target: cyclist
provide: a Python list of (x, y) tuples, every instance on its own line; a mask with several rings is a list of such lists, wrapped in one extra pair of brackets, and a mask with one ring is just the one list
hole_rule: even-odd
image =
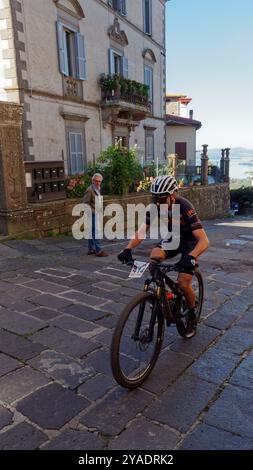
[[(174, 250), (165, 250), (162, 246), (163, 240), (151, 251), (150, 258), (155, 259), (159, 258), (161, 261), (172, 258), (178, 254), (182, 255), (178, 265), (182, 271), (178, 276), (178, 283), (185, 296), (189, 312), (189, 325), (187, 335), (188, 339), (196, 333), (197, 320), (195, 312), (196, 306), (196, 297), (192, 285), (192, 279), (197, 259), (209, 246), (209, 241), (196, 212), (191, 202), (184, 198), (177, 195), (178, 187), (177, 180), (172, 176), (166, 175), (155, 178), (151, 186), (152, 200), (158, 207), (158, 217), (160, 204), (168, 204), (168, 229), (171, 233), (172, 225), (172, 204), (180, 204), (180, 244), (178, 249)], [(127, 264), (133, 262), (132, 251), (135, 248), (142, 242), (145, 237), (146, 231), (150, 224), (150, 212), (146, 216), (146, 222), (140, 228), (124, 250), (118, 255), (118, 259), (122, 262)]]

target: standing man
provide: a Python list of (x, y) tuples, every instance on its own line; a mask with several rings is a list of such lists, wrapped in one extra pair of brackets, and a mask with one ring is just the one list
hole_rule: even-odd
[(88, 255), (94, 255), (98, 257), (104, 257), (109, 255), (102, 250), (99, 238), (96, 237), (99, 232), (99, 213), (96, 213), (96, 207), (101, 207), (101, 185), (103, 180), (103, 176), (99, 173), (95, 173), (92, 178), (92, 184), (86, 191), (83, 199), (83, 203), (87, 204), (91, 207), (92, 213), (92, 238), (88, 240)]

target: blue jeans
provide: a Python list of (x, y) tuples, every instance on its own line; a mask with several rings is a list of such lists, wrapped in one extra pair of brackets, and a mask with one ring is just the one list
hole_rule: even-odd
[(92, 239), (89, 239), (88, 242), (88, 247), (89, 251), (95, 250), (96, 252), (97, 253), (101, 251), (102, 251), (100, 240), (96, 238), (96, 218), (95, 214), (92, 214)]

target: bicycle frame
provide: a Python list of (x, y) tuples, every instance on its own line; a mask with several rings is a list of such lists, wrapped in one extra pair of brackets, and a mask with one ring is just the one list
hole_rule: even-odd
[[(181, 303), (180, 302), (183, 296), (182, 292), (178, 286), (177, 282), (173, 281), (163, 270), (180, 272), (180, 270), (174, 265), (159, 264), (155, 263), (151, 263), (149, 268), (151, 275), (151, 279), (146, 279), (144, 283), (144, 291), (149, 291), (152, 283), (156, 283), (156, 288), (154, 291), (156, 298), (157, 303), (162, 307), (162, 312), (164, 317), (167, 322), (172, 323), (176, 323), (177, 319), (172, 311), (166, 295), (165, 284), (169, 287), (171, 291), (176, 297), (177, 303)], [(138, 316), (135, 333), (136, 337), (139, 337), (140, 326), (142, 321), (143, 313), (143, 309)], [(151, 331), (154, 326), (155, 322), (155, 316), (152, 314), (150, 323)], [(153, 310), (155, 311), (155, 307)]]

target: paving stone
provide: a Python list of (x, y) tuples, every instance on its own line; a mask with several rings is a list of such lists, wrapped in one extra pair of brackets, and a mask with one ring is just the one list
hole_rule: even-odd
[(109, 349), (100, 349), (90, 354), (89, 355), (85, 360), (85, 364), (94, 367), (97, 371), (105, 374), (111, 376), (110, 354), (110, 353)]
[(27, 339), (22, 338), (14, 334), (10, 333), (6, 331), (0, 331), (0, 351), (16, 358), (22, 360), (26, 360), (36, 356), (46, 348), (40, 344), (38, 344)]
[(126, 303), (122, 303), (122, 297), (120, 298), (121, 302), (115, 303), (116, 302), (111, 302), (105, 305), (100, 307), (100, 310), (102, 310), (105, 312), (112, 314), (120, 315), (127, 304), (128, 302), (128, 300), (126, 300)]
[(9, 283), (8, 287), (5, 289), (4, 294), (5, 294), (4, 299), (0, 299), (6, 301), (6, 297), (9, 297), (9, 301), (11, 302), (11, 299), (13, 303), (20, 300), (26, 299), (32, 296), (37, 294), (36, 290), (32, 289), (33, 288), (22, 286), (12, 284), (14, 283)]
[(81, 451), (79, 449), (92, 451), (93, 450), (101, 450), (104, 448), (104, 444), (100, 438), (94, 434), (90, 432), (83, 430), (75, 430), (69, 429), (64, 431), (58, 436), (56, 438), (52, 439), (50, 443), (43, 445), (42, 449), (51, 450), (70, 450), (72, 451), (77, 450)]
[[(13, 413), (6, 408), (1, 405), (0, 406), (0, 430), (1, 430), (5, 427), (11, 424), (13, 420)], [(0, 450), (1, 448), (1, 444), (0, 445)], [(0, 441), (1, 442), (1, 438)]]
[(98, 334), (103, 331), (102, 327), (93, 323), (74, 317), (70, 315), (63, 315), (51, 321), (50, 320), (50, 324), (57, 327), (70, 332), (74, 333), (83, 338), (90, 338)]
[(137, 414), (142, 412), (147, 405), (153, 400), (152, 396), (141, 390), (136, 390), (129, 392), (123, 389), (118, 388), (108, 395), (83, 416), (80, 420), (85, 426), (97, 429), (100, 432), (107, 435), (114, 436), (120, 433), (124, 429), (128, 422), (132, 420)]
[(253, 351), (251, 351), (247, 357), (243, 360), (239, 366), (235, 371), (231, 377), (229, 382), (235, 385), (248, 388), (253, 389)]
[[(0, 353), (0, 377), (5, 375), (8, 373), (21, 367), (23, 367), (23, 364), (8, 356)], [(1, 349), (1, 345), (0, 347)]]
[(69, 357), (64, 354), (57, 353), (54, 351), (43, 351), (42, 354), (28, 362), (32, 367), (36, 369), (44, 372), (50, 377), (55, 379), (65, 386), (71, 389), (75, 389), (79, 385), (86, 381), (96, 374), (94, 368), (87, 366), (86, 368), (84, 365), (70, 357)]
[(237, 327), (238, 326), (241, 328), (248, 330), (253, 331), (253, 310), (252, 308), (245, 312), (241, 318), (237, 323)]
[(204, 324), (216, 328), (220, 330), (228, 329), (239, 317), (239, 313), (232, 312), (230, 308), (230, 313), (225, 313), (223, 310), (223, 305), (222, 307), (212, 314), (206, 319), (205, 318)]
[(13, 248), (9, 247), (6, 245), (1, 243), (0, 246), (0, 257), (9, 258), (14, 258), (22, 256), (22, 253), (19, 251)]
[(221, 450), (223, 451), (228, 450), (232, 450), (236, 451), (241, 450), (252, 450), (253, 444), (249, 439), (231, 433), (206, 424), (199, 424), (192, 433), (187, 436), (182, 443), (179, 448), (181, 450)]
[(217, 384), (221, 384), (224, 382), (235, 367), (239, 360), (238, 356), (222, 350), (218, 348), (212, 347), (201, 355), (199, 359), (187, 370), (187, 373), (195, 375), (203, 379)]
[(94, 341), (101, 345), (105, 345), (109, 347), (111, 344), (112, 339), (113, 331), (109, 329), (105, 329), (103, 332), (95, 336)]
[(71, 304), (72, 302), (68, 300), (59, 297), (51, 294), (42, 294), (31, 298), (30, 301), (34, 303), (35, 304), (54, 309), (58, 309), (60, 310), (65, 307)]
[(9, 311), (1, 308), (0, 313), (0, 327), (7, 330), (20, 335), (26, 335), (39, 330), (46, 326), (46, 323), (27, 315), (20, 313)]
[(244, 286), (248, 286), (250, 283), (248, 277), (240, 273), (228, 273), (224, 272), (226, 273), (216, 273), (211, 276), (212, 279), (220, 282), (220, 283), (224, 282), (232, 284)]
[(101, 282), (98, 282), (91, 285), (96, 289), (102, 290), (105, 291), (112, 292), (112, 291), (120, 289), (120, 286), (114, 283), (103, 281), (99, 281)]
[(59, 352), (67, 354), (67, 355), (80, 358), (92, 351), (97, 349), (98, 345), (86, 339), (80, 338), (76, 335), (60, 329), (56, 327), (50, 327), (40, 332), (36, 333), (31, 337), (32, 341), (38, 342), (49, 348)]
[(131, 425), (109, 444), (108, 449), (117, 450), (140, 450), (138, 449), (147, 450), (155, 450), (174, 449), (180, 438), (180, 434), (168, 429), (148, 421), (145, 417), (138, 417)]
[(177, 353), (171, 350), (168, 350), (161, 354), (151, 374), (146, 381), (142, 384), (142, 388), (151, 392), (158, 394), (167, 389), (186, 368), (192, 363), (193, 359), (189, 356), (179, 353)]
[(96, 310), (95, 308), (90, 307), (79, 304), (74, 304), (62, 309), (62, 312), (69, 314), (87, 321), (95, 321), (102, 318), (106, 316), (106, 313), (100, 310)]
[(107, 299), (100, 297), (96, 296), (87, 294), (79, 291), (71, 290), (62, 294), (61, 293), (61, 298), (67, 299), (68, 300), (72, 302), (70, 303), (77, 302), (78, 302), (88, 306), (102, 307), (105, 308), (108, 303), (108, 308), (110, 303)]
[(248, 331), (244, 329), (237, 326), (235, 326), (228, 331), (221, 337), (217, 343), (220, 349), (223, 349), (235, 354), (242, 354), (246, 349), (250, 348), (253, 344), (253, 331)]
[(5, 376), (0, 379), (0, 401), (1, 401), (7, 404), (13, 403), (14, 401), (19, 400), (25, 396), (33, 392), (34, 390), (47, 384), (51, 381), (45, 377), (45, 375), (28, 367), (24, 367)]
[(62, 315), (62, 312), (61, 312), (54, 310), (49, 309), (45, 307), (40, 307), (42, 308), (36, 308), (36, 310), (33, 310), (29, 312), (26, 313), (43, 321), (47, 322), (52, 319), (56, 318)]
[(205, 423), (209, 424), (238, 435), (247, 437), (253, 440), (253, 403), (252, 390), (244, 388), (239, 388), (234, 386), (228, 385), (224, 390), (218, 399), (211, 407), (203, 419)]
[(56, 384), (51, 384), (36, 391), (18, 403), (17, 410), (44, 429), (59, 429), (88, 406), (89, 402), (82, 397), (78, 396), (73, 392)]
[(112, 314), (106, 314), (104, 317), (96, 321), (96, 323), (106, 328), (110, 329), (114, 329), (118, 320), (120, 315)]
[(78, 388), (78, 394), (82, 395), (89, 399), (90, 401), (94, 401), (98, 399), (103, 397), (106, 393), (114, 387), (115, 387), (115, 382), (112, 377), (107, 376), (103, 374), (101, 374), (94, 377), (87, 381), (82, 385)]
[(180, 377), (167, 391), (162, 394), (160, 398), (151, 405), (148, 409), (144, 411), (144, 415), (151, 419), (167, 425), (182, 432), (187, 432), (214, 395), (217, 389), (217, 385), (205, 381), (197, 377), (191, 376), (187, 376), (185, 377)]
[(36, 291), (37, 291), (54, 294), (58, 294), (66, 291), (69, 290), (69, 287), (55, 283), (39, 279), (35, 279), (37, 280), (32, 280), (26, 283), (24, 287), (29, 287)]
[(171, 346), (171, 349), (175, 351), (190, 355), (193, 357), (195, 357), (206, 350), (210, 343), (214, 341), (214, 339), (218, 337), (220, 333), (219, 330), (200, 324), (198, 327), (196, 336), (189, 340), (186, 340), (180, 337), (179, 336)]
[(0, 450), (33, 450), (38, 449), (41, 444), (47, 440), (46, 435), (40, 431), (30, 424), (25, 422), (22, 422), (13, 427), (9, 429), (5, 432), (1, 434), (0, 445)]
[(5, 296), (3, 301), (0, 301), (1, 305), (5, 307), (9, 310), (14, 311), (21, 313), (27, 313), (32, 310), (36, 307), (36, 304), (23, 300), (18, 301), (14, 301), (13, 297)]

